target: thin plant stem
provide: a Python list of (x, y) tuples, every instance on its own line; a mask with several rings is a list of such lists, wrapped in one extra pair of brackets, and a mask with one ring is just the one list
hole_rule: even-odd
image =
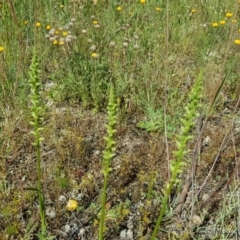
[[(168, 99), (167, 88), (169, 80), (169, 68), (168, 61), (166, 61), (166, 65), (165, 67), (166, 69), (164, 89), (164, 132), (165, 136), (166, 154), (168, 166), (168, 181), (171, 177), (170, 164), (169, 149), (168, 142), (167, 123), (167, 115)], [(169, 51), (169, 1), (167, 0), (166, 7), (167, 18), (166, 23), (166, 55), (168, 59)]]

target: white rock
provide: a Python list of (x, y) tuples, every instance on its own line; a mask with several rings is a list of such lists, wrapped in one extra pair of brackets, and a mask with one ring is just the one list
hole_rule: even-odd
[(203, 201), (207, 201), (210, 197), (210, 195), (206, 193), (207, 194), (203, 194), (202, 199)]
[(127, 235), (127, 239), (130, 240), (134, 239), (133, 238), (133, 231), (130, 229), (128, 229), (126, 235)]
[(211, 139), (208, 135), (203, 141), (202, 145), (204, 146), (202, 147), (206, 147), (209, 146), (210, 142), (211, 144)]
[(56, 217), (56, 211), (53, 209), (47, 208), (46, 211), (46, 215), (50, 218), (52, 219)]
[(69, 232), (71, 228), (70, 225), (67, 224), (63, 226), (62, 229), (65, 233), (68, 233)]
[(128, 229), (132, 229), (133, 227), (133, 223), (130, 219), (127, 223), (127, 225)]
[(126, 228), (124, 231), (123, 229), (120, 233), (120, 239), (126, 239), (127, 233)]
[(202, 224), (202, 220), (200, 216), (196, 215), (195, 214), (192, 218), (193, 223), (197, 225), (201, 225)]
[(60, 203), (65, 203), (66, 201), (66, 197), (64, 195), (60, 195), (59, 200)]

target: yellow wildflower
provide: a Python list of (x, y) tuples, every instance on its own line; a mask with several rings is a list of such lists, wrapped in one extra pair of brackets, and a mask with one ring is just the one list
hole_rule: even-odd
[(227, 22), (225, 20), (221, 20), (219, 23), (221, 24), (219, 25), (223, 25)]
[(121, 5), (120, 7), (119, 5), (117, 8), (117, 11), (121, 11), (122, 9)]
[(96, 58), (95, 59), (99, 58), (99, 55), (97, 53), (93, 53), (91, 54), (92, 58)]
[(41, 25), (41, 23), (40, 22), (36, 22), (35, 26), (38, 27), (42, 26)]
[(48, 24), (46, 27), (47, 30), (50, 30), (51, 28), (50, 24), (49, 26)]
[(57, 39), (56, 41), (55, 39), (53, 42), (54, 45), (57, 45), (58, 43)]
[(26, 20), (25, 22), (24, 20), (24, 25), (28, 25), (29, 22)]
[(0, 46), (0, 52), (3, 52), (4, 51), (4, 47), (2, 46)]
[(64, 5), (62, 4), (60, 4), (60, 8), (64, 8)]
[(93, 23), (94, 25), (98, 24), (98, 21), (94, 20), (96, 21), (93, 21)]
[(237, 23), (237, 21), (238, 20), (234, 19), (233, 18), (232, 23)]
[(63, 33), (62, 31), (62, 36), (66, 37), (68, 34), (65, 30)]
[(196, 9), (192, 9), (191, 11), (192, 13), (196, 13), (198, 11)]
[(240, 45), (240, 39), (236, 39), (235, 41), (234, 39), (234, 43), (237, 45)]
[(161, 8), (159, 7), (154, 8), (158, 11), (161, 11)]
[(66, 210), (71, 211), (72, 211), (76, 210), (78, 206), (78, 202), (74, 200), (72, 200), (70, 199), (67, 204), (66, 206)]
[(227, 12), (226, 15), (227, 18), (229, 18), (233, 16), (233, 13), (229, 12)]
[(140, 3), (145, 4), (146, 2), (146, 0), (140, 0)]
[(213, 27), (218, 27), (219, 25), (219, 24), (215, 22), (213, 23), (212, 24)]

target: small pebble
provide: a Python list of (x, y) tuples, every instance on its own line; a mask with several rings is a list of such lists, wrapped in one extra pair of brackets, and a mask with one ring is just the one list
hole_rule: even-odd
[(56, 217), (56, 211), (52, 209), (48, 208), (46, 210), (46, 215), (50, 218), (52, 219)]
[(63, 226), (62, 229), (63, 232), (68, 233), (71, 229), (70, 225), (67, 224)]
[(66, 201), (66, 197), (64, 195), (60, 195), (59, 200), (60, 203), (65, 203)]
[(203, 144), (202, 142), (203, 147), (205, 147), (209, 146), (210, 142), (211, 142), (211, 138), (208, 136), (203, 140)]
[(130, 240), (134, 239), (133, 238), (133, 231), (130, 229), (128, 229), (126, 235), (127, 235), (127, 239)]
[(120, 239), (126, 239), (127, 232), (126, 229), (124, 231), (123, 229), (120, 233)]
[(202, 220), (200, 216), (196, 215), (195, 214), (192, 218), (193, 223), (197, 225), (201, 225), (202, 224)]

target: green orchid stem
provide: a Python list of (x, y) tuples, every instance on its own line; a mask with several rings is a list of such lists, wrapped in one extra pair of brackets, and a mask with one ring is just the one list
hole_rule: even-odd
[(106, 195), (108, 180), (108, 173), (104, 178), (104, 184), (102, 192), (101, 201), (101, 215), (100, 219), (99, 236), (99, 240), (102, 240), (103, 238), (104, 230), (104, 226), (106, 211), (105, 205), (106, 203)]
[(189, 103), (185, 109), (186, 111), (185, 115), (183, 119), (181, 119), (182, 125), (179, 135), (178, 134), (176, 143), (177, 147), (177, 151), (174, 151), (175, 159), (171, 161), (170, 165), (171, 177), (164, 190), (164, 195), (160, 212), (150, 240), (155, 240), (156, 236), (164, 215), (165, 211), (167, 207), (169, 197), (174, 186), (174, 185), (178, 185), (179, 182), (178, 175), (182, 173), (183, 167), (185, 164), (184, 160), (184, 156), (188, 153), (187, 144), (192, 137), (190, 134), (191, 129), (194, 124), (196, 118), (198, 114), (198, 109), (200, 106), (200, 101), (202, 89), (202, 81), (203, 75), (202, 71), (201, 71), (195, 84), (194, 85), (190, 95)]
[(99, 240), (103, 240), (103, 238), (105, 227), (106, 206), (106, 201), (107, 193), (106, 195), (108, 182), (108, 177), (111, 170), (110, 168), (110, 164), (111, 160), (114, 155), (116, 142), (113, 139), (114, 133), (116, 132), (115, 128), (116, 120), (116, 112), (117, 106), (115, 103), (114, 95), (113, 90), (113, 86), (111, 86), (110, 89), (109, 101), (107, 109), (108, 109), (108, 116), (107, 133), (108, 134), (104, 139), (106, 140), (107, 144), (106, 148), (103, 153), (103, 158), (102, 169), (104, 177), (104, 185), (102, 190), (101, 201), (101, 214), (100, 218), (99, 235)]
[(39, 123), (39, 119), (37, 119), (36, 124), (35, 132), (36, 132), (35, 138), (36, 138), (35, 146), (36, 146), (37, 166), (38, 180), (38, 195), (40, 208), (41, 226), (41, 232), (43, 236), (43, 238), (46, 233), (46, 225), (45, 210), (45, 206), (44, 197), (42, 191), (42, 178), (41, 165), (40, 146), (40, 133), (39, 128), (40, 130)]
[(29, 82), (31, 93), (31, 104), (32, 102), (31, 110), (31, 114), (33, 118), (33, 121), (29, 123), (34, 127), (32, 134), (34, 135), (35, 139), (34, 145), (36, 149), (37, 167), (37, 171), (38, 181), (37, 190), (38, 194), (40, 211), (41, 227), (41, 232), (39, 236), (41, 240), (45, 240), (46, 238), (46, 224), (45, 209), (44, 196), (42, 190), (42, 180), (41, 161), (41, 157), (40, 153), (41, 145), (42, 138), (40, 136), (40, 132), (42, 129), (40, 126), (40, 121), (41, 117), (40, 117), (42, 109), (40, 105), (39, 94), (40, 79), (39, 76), (39, 66), (37, 56), (35, 50), (34, 52), (30, 68), (29, 75), (30, 77)]

